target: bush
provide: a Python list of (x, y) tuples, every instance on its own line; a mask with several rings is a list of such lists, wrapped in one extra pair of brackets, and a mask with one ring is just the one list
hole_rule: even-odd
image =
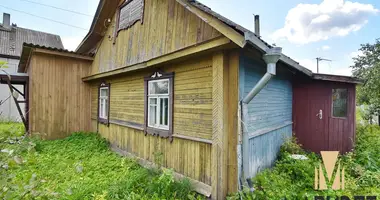
[[(355, 151), (347, 154), (340, 157), (342, 163), (346, 170), (345, 177), (345, 190), (332, 191), (334, 190), (318, 191), (314, 190), (314, 171), (318, 164), (322, 162), (320, 156), (313, 153), (309, 153), (302, 150), (301, 146), (297, 144), (294, 138), (285, 142), (281, 149), (275, 165), (272, 169), (267, 169), (261, 172), (252, 180), (254, 184), (255, 191), (251, 193), (246, 187), (243, 191), (230, 196), (229, 199), (279, 199), (306, 199), (304, 198), (313, 199), (315, 195), (330, 196), (338, 196), (345, 195), (351, 197), (355, 195), (380, 195), (380, 128), (377, 126), (358, 126), (357, 130)], [(297, 160), (290, 157), (293, 154), (300, 154), (308, 156), (308, 160)]]

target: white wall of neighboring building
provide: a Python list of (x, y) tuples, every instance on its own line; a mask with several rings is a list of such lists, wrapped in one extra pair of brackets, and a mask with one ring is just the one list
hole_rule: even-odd
[[(21, 118), (19, 114), (15, 103), (13, 99), (13, 98), (9, 96), (11, 95), (9, 88), (7, 84), (0, 84), (0, 101), (2, 102), (0, 106), (0, 121), (15, 121), (22, 122)], [(7, 68), (3, 68), (0, 70), (3, 70), (10, 74), (15, 73), (17, 72), (17, 68), (19, 63), (19, 59), (1, 58), (0, 56), (0, 61), (4, 61), (8, 64), (6, 64)], [(23, 86), (19, 85), (15, 85), (16, 88), (22, 92), (23, 92)], [(23, 112), (25, 112), (25, 106), (24, 104), (20, 104), (20, 106)], [(19, 95), (19, 100), (23, 100), (23, 96)], [(9, 97), (10, 97), (7, 101), (6, 99)]]

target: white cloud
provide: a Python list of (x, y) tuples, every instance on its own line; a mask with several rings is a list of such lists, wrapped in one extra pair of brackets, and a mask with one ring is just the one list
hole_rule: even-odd
[(379, 12), (373, 5), (341, 0), (325, 0), (320, 4), (300, 4), (288, 11), (284, 27), (274, 32), (271, 36), (272, 40), (286, 39), (293, 43), (300, 44), (304, 44), (328, 39), (335, 36), (345, 36), (352, 32), (360, 30), (368, 21), (368, 17)]
[(327, 45), (323, 45), (325, 46), (322, 46), (322, 50), (326, 51), (331, 49), (331, 47)]
[(359, 50), (357, 51), (352, 52), (349, 54), (349, 58), (352, 59), (356, 57), (364, 55), (363, 54), (363, 52)]
[(63, 36), (62, 39), (63, 44), (65, 49), (72, 51), (75, 51), (77, 47), (81, 42), (83, 39), (83, 37), (67, 37)]

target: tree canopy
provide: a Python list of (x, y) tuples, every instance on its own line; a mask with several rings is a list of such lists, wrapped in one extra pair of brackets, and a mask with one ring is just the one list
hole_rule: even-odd
[(358, 103), (363, 104), (369, 105), (370, 109), (370, 113), (373, 114), (380, 115), (380, 38), (375, 41), (375, 44), (366, 43), (368, 44), (362, 44), (360, 50), (362, 54), (354, 58), (354, 65), (350, 67), (353, 69), (353, 75), (363, 80), (365, 82), (357, 88), (357, 97)]

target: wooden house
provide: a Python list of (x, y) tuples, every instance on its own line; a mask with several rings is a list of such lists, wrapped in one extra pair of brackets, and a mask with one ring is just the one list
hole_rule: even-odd
[[(177, 177), (186, 176), (191, 180), (196, 191), (214, 199), (224, 199), (228, 193), (235, 192), (261, 169), (272, 165), (285, 138), (291, 137), (293, 128), (293, 113), (295, 82), (300, 79), (312, 81), (319, 77), (282, 53), (280, 48), (269, 45), (256, 34), (234, 23), (194, 0), (119, 0), (101, 0), (89, 32), (76, 51), (72, 52), (29, 44), (25, 44), (18, 72), (25, 74), (29, 87), (29, 110), (27, 118), (30, 132), (51, 139), (64, 137), (74, 131), (93, 131), (108, 139), (115, 151), (136, 157), (144, 164), (154, 163), (163, 167), (174, 169)], [(340, 76), (330, 76), (328, 81), (326, 77), (318, 79), (318, 83), (333, 82)], [(347, 78), (345, 82), (350, 86), (352, 78)], [(348, 115), (354, 119), (355, 115)]]

